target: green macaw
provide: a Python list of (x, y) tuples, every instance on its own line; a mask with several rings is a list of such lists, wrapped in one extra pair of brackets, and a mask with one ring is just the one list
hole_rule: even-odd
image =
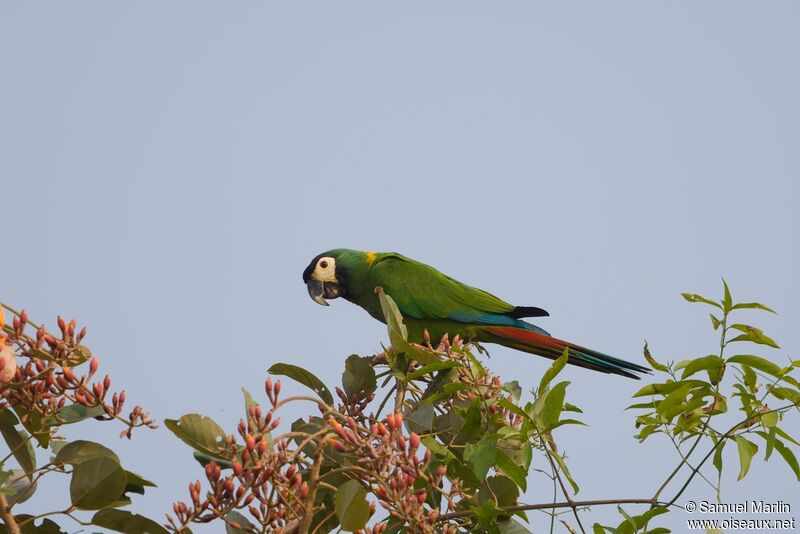
[(375, 289), (379, 287), (394, 300), (403, 316), (408, 331), (409, 341), (422, 343), (426, 328), (431, 339), (438, 340), (445, 334), (483, 343), (493, 343), (553, 359), (558, 358), (568, 346), (570, 351), (569, 363), (597, 371), (639, 379), (635, 373), (650, 373), (648, 368), (552, 337), (544, 330), (521, 319), (548, 316), (548, 312), (540, 308), (514, 306), (486, 292), (459, 282), (429, 266), (395, 253), (381, 253), (343, 249), (334, 249), (317, 255), (303, 272), (303, 280), (312, 299), (319, 304), (327, 306), (326, 299), (344, 298), (366, 310), (370, 315), (381, 322), (386, 322)]

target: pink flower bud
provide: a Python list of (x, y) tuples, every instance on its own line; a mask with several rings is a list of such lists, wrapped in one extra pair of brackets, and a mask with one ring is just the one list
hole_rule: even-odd
[(90, 367), (89, 368), (90, 374), (94, 374), (97, 370), (99, 366), (99, 360), (97, 357), (93, 357), (90, 363)]

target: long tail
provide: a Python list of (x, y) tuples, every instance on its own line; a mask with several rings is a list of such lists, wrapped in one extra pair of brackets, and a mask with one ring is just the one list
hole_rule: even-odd
[(601, 372), (619, 375), (639, 380), (641, 378), (633, 373), (651, 373), (648, 368), (552, 337), (547, 334), (524, 328), (509, 326), (491, 326), (481, 329), (488, 334), (483, 341), (496, 343), (519, 350), (553, 359), (560, 357), (565, 348), (569, 347), (569, 358), (568, 363)]

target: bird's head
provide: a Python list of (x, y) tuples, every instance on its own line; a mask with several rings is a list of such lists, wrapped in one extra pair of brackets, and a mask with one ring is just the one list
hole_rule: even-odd
[(334, 299), (344, 295), (346, 288), (346, 277), (345, 268), (339, 260), (342, 254), (340, 250), (331, 250), (315, 257), (304, 271), (302, 277), (311, 298), (317, 303), (324, 306), (328, 306), (326, 299)]

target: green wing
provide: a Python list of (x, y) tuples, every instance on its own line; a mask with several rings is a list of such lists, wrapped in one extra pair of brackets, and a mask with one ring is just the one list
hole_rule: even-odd
[(381, 286), (386, 293), (392, 297), (403, 314), (418, 319), (447, 319), (468, 323), (474, 322), (480, 323), (515, 310), (514, 306), (484, 291), (459, 282), (424, 264), (404, 257), (398, 254), (391, 254), (379, 259), (371, 268), (371, 277), (375, 286)]

